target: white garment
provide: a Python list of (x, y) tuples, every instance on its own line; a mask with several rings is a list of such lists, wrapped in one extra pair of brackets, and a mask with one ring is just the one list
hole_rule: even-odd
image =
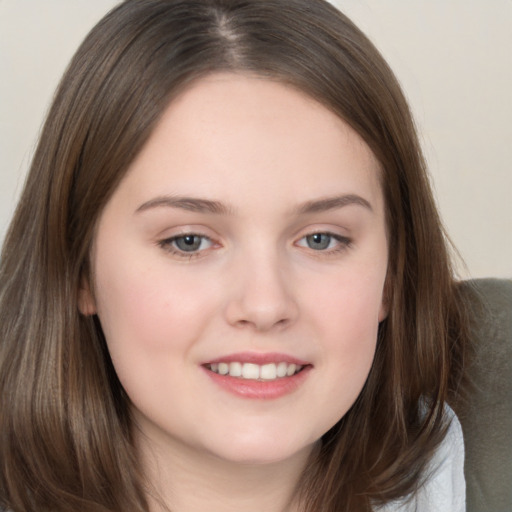
[(427, 475), (431, 474), (423, 486), (416, 492), (412, 498), (394, 501), (380, 507), (376, 508), (376, 512), (465, 512), (466, 508), (465, 499), (464, 456), (464, 446), (462, 430), (460, 423), (454, 412), (447, 406), (447, 416), (451, 422), (445, 438), (439, 446), (427, 468)]

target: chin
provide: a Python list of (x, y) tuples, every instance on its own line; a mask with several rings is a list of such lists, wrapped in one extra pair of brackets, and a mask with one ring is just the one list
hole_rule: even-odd
[(290, 439), (278, 439), (267, 434), (264, 438), (240, 439), (236, 439), (231, 436), (229, 446), (220, 446), (210, 452), (214, 455), (227, 462), (244, 465), (255, 465), (276, 464), (291, 460), (298, 458), (305, 459), (314, 448), (318, 441), (298, 443), (290, 443)]

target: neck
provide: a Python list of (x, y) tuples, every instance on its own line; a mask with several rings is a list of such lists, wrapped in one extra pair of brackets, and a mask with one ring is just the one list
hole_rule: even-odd
[(266, 463), (242, 463), (223, 460), (214, 455), (199, 452), (193, 448), (171, 443), (156, 446), (147, 439), (140, 439), (139, 446), (147, 478), (153, 490), (149, 499), (151, 512), (205, 512), (237, 512), (241, 510), (248, 512), (299, 512), (300, 508), (297, 502), (297, 486), (312, 449), (311, 446), (285, 460)]

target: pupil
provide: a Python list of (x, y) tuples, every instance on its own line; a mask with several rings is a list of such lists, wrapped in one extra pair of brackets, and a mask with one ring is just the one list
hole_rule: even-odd
[(326, 249), (329, 246), (331, 237), (329, 235), (317, 233), (307, 237), (308, 244), (310, 248), (318, 250)]
[(201, 237), (194, 235), (186, 235), (179, 238), (175, 240), (176, 245), (180, 250), (190, 252), (199, 249), (201, 242)]

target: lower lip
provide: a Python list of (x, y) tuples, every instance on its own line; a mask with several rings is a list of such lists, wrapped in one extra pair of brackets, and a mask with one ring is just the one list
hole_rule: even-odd
[(285, 377), (267, 381), (252, 380), (234, 377), (227, 375), (221, 375), (210, 370), (204, 367), (203, 368), (212, 381), (223, 389), (237, 396), (249, 399), (270, 400), (280, 398), (296, 391), (306, 379), (312, 366), (306, 366), (301, 371), (290, 377)]

